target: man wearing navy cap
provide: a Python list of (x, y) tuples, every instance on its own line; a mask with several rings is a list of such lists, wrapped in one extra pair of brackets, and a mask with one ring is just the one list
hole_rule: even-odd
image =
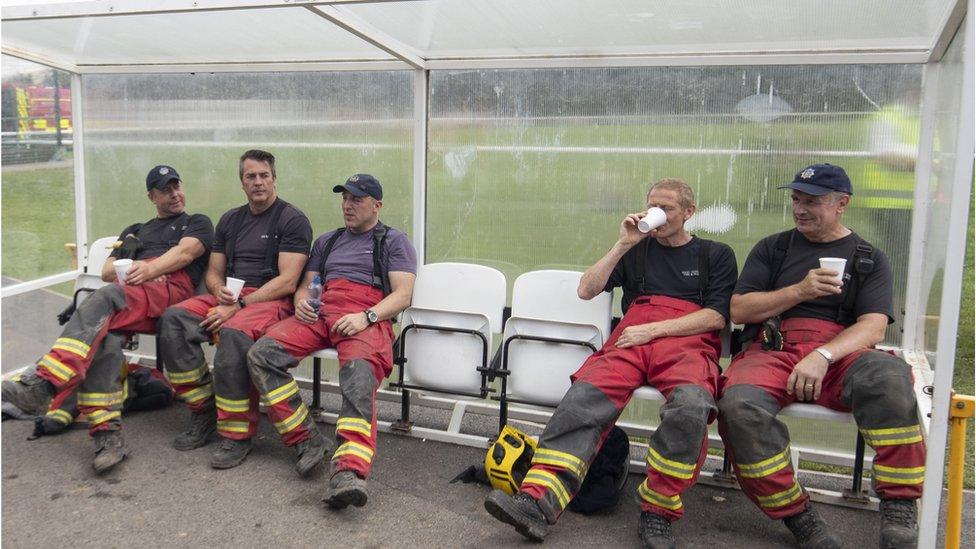
[[(268, 405), (267, 416), (277, 424), (287, 425), (291, 430), (282, 434), (285, 444), (292, 444), (315, 429), (289, 370), (314, 351), (325, 348), (337, 348), (340, 363), (339, 380), (343, 400), (336, 426), (337, 447), (332, 458), (332, 469), (325, 501), (333, 509), (365, 505), (367, 501), (366, 483), (376, 448), (376, 418), (375, 395), (381, 383), (392, 371), (392, 319), (410, 304), (417, 268), (416, 252), (405, 234), (379, 222), (379, 213), (382, 207), (383, 190), (378, 180), (369, 174), (356, 174), (332, 190), (342, 194), (343, 227), (320, 236), (313, 245), (303, 282), (294, 297), (295, 315), (276, 324), (252, 347), (247, 356), (251, 379)], [(318, 278), (323, 287), (318, 299), (310, 298), (309, 285)]]
[[(916, 500), (921, 496), (924, 473), (925, 448), (918, 419), (910, 365), (893, 355), (873, 348), (884, 339), (886, 327), (893, 320), (892, 273), (887, 257), (841, 223), (854, 191), (842, 167), (818, 163), (798, 172), (792, 182), (779, 188), (791, 189), (795, 229), (765, 238), (756, 245), (747, 258), (731, 300), (732, 322), (760, 326), (753, 342), (734, 359), (724, 375), (723, 395), (719, 403), (719, 426), (742, 490), (770, 518), (784, 520), (801, 547), (836, 548), (842, 544), (810, 505), (809, 497), (797, 481), (791, 462), (787, 427), (775, 417), (782, 407), (797, 401), (814, 403), (836, 410), (852, 412), (863, 439), (875, 449), (873, 487), (881, 499), (881, 547), (890, 548), (915, 547), (917, 541)], [(846, 258), (844, 273), (820, 267), (820, 258)]]
[[(127, 335), (136, 332), (155, 332), (158, 319), (167, 307), (191, 296), (206, 267), (213, 236), (213, 225), (206, 215), (185, 213), (185, 197), (181, 178), (173, 167), (161, 165), (153, 168), (146, 177), (147, 196), (156, 208), (156, 217), (146, 222), (128, 226), (121, 232), (117, 246), (101, 268), (101, 278), (106, 282), (118, 282), (100, 288), (81, 303), (50, 351), (37, 362), (36, 373), (25, 374), (17, 381), (3, 381), (3, 400), (29, 413), (44, 414), (46, 410), (52, 418), (68, 422), (57, 406), (77, 387), (78, 410), (89, 417), (89, 433), (94, 437), (97, 452), (92, 465), (98, 473), (106, 472), (124, 459), (126, 452), (121, 435), (121, 410), (124, 399), (120, 369), (124, 361), (122, 345)], [(133, 259), (124, 280), (118, 280), (113, 263), (118, 259)], [(56, 392), (58, 397), (53, 406), (49, 405)]]

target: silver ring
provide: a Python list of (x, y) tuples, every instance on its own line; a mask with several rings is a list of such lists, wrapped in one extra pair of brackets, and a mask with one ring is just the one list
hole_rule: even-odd
[(814, 387), (814, 384), (805, 384), (805, 387)]

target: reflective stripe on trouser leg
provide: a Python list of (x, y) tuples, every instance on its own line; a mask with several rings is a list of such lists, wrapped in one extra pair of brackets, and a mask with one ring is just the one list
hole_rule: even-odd
[(520, 491), (527, 493), (537, 500), (548, 522), (553, 525), (579, 489), (588, 468), (607, 433), (620, 413), (620, 409), (599, 389), (585, 381), (577, 381), (571, 386), (550, 419), (541, 437), (529, 471), (521, 484)]
[(220, 340), (214, 359), (213, 381), (217, 411), (217, 431), (220, 436), (231, 439), (240, 440), (252, 438), (256, 433), (259, 416), (257, 401), (257, 392), (252, 385), (246, 361), (247, 352), (254, 342), (240, 331), (230, 328), (221, 328), (220, 333)]
[(379, 381), (374, 373), (372, 365), (366, 360), (356, 358), (341, 364), (339, 375), (340, 389), (343, 399), (336, 430), (336, 437), (339, 444), (332, 457), (334, 471), (351, 470), (364, 479), (369, 474), (376, 447), (375, 393), (379, 386)]
[(86, 376), (77, 390), (78, 410), (88, 417), (90, 434), (105, 430), (117, 430), (121, 428), (121, 410), (124, 399), (123, 390), (123, 382), (126, 366), (122, 346), (124, 336), (116, 332), (108, 332), (102, 340), (96, 351)]
[(856, 359), (845, 374), (841, 400), (850, 405), (859, 429), (865, 441), (875, 450), (873, 484), (879, 496), (892, 499), (916, 499), (921, 497), (925, 470), (925, 447), (919, 423), (910, 367), (907, 363), (887, 353), (874, 350)]
[(178, 399), (182, 400), (192, 412), (202, 411), (212, 406), (214, 401), (213, 378), (207, 365), (201, 344), (210, 340), (210, 333), (200, 326), (201, 318), (180, 307), (169, 307), (158, 320), (160, 345), (158, 352), (159, 358), (164, 365), (166, 376), (176, 391)]
[(719, 430), (734, 467), (740, 488), (769, 518), (780, 519), (794, 515), (805, 509), (809, 498), (797, 482), (790, 458), (788, 430), (786, 426), (776, 418), (781, 406), (772, 396), (754, 385), (742, 384), (726, 388), (719, 403)]
[(266, 413), (287, 446), (293, 446), (308, 439), (315, 427), (307, 406), (303, 403), (298, 386), (288, 369), (297, 366), (298, 360), (287, 352), (276, 339), (266, 336), (259, 339), (251, 348), (247, 355), (248, 370), (252, 381), (266, 407)]
[(709, 416), (718, 411), (713, 398), (707, 391), (695, 385), (680, 385), (672, 391), (667, 402), (661, 409), (661, 423), (650, 440), (646, 459), (647, 465), (645, 482), (638, 489), (642, 510), (665, 516), (670, 522), (681, 518), (684, 509), (679, 495), (694, 483), (707, 454), (707, 427)]

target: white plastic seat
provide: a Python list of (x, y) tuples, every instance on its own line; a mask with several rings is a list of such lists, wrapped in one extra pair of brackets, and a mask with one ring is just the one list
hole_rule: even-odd
[(852, 413), (836, 411), (820, 405), (808, 403), (797, 402), (786, 406), (780, 412), (780, 414), (793, 417), (826, 421), (831, 421), (845, 423), (855, 423)]
[[(114, 236), (110, 236), (97, 239), (89, 246), (87, 265), (84, 272), (77, 277), (75, 283), (75, 291), (82, 290), (95, 290), (109, 284), (101, 279), (101, 272), (104, 264), (111, 254), (114, 245), (118, 239)], [(78, 295), (77, 299), (79, 304), (90, 292), (84, 291)]]

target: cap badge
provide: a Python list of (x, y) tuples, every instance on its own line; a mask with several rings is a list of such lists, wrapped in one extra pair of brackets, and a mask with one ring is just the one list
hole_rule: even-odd
[(358, 182), (359, 178), (358, 175), (356, 176), (354, 176), (349, 179), (349, 182)]
[(815, 173), (815, 172), (812, 168), (808, 168), (801, 172), (800, 177), (802, 179), (810, 179)]
[(159, 169), (158, 173), (161, 175), (165, 175), (169, 173), (169, 169), (167, 167), (163, 167)]

